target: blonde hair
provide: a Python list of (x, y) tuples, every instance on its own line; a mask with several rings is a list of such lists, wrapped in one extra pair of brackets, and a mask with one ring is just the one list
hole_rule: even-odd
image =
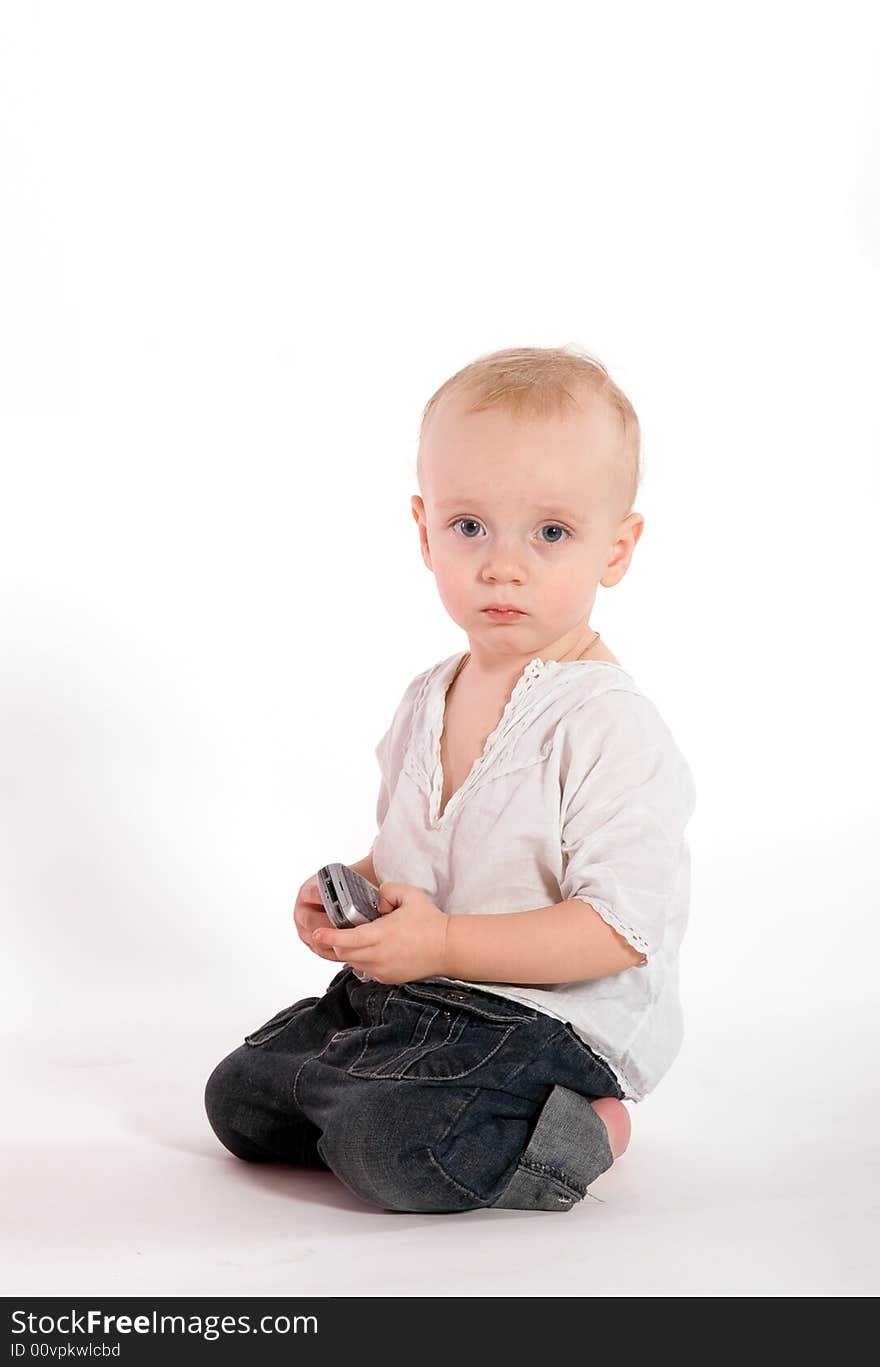
[(623, 441), (614, 455), (612, 474), (615, 501), (622, 507), (621, 519), (628, 514), (635, 500), (641, 478), (641, 441), (640, 424), (632, 404), (600, 361), (582, 349), (567, 346), (555, 348), (508, 348), (481, 356), (452, 375), (429, 399), (420, 417), (417, 477), (421, 490), (423, 469), (421, 445), (428, 420), (444, 396), (463, 391), (471, 391), (476, 401), (465, 411), (478, 412), (493, 407), (499, 407), (517, 416), (538, 417), (563, 416), (567, 410), (582, 408), (572, 389), (609, 403), (620, 420)]

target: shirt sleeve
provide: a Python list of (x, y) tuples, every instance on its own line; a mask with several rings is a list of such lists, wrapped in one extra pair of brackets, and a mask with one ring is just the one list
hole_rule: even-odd
[(387, 729), (376, 746), (374, 752), (380, 771), (380, 779), (375, 811), (377, 828), (377, 835), (374, 839), (373, 846), (385, 820), (410, 738), (415, 707), (426, 680), (428, 670), (414, 678), (406, 688)]
[(650, 959), (663, 943), (668, 908), (676, 888), (684, 850), (684, 832), (696, 803), (694, 776), (650, 698), (623, 690), (614, 690), (578, 709), (567, 719), (563, 750), (561, 834), (563, 871), (560, 887), (563, 900), (583, 899), (637, 951)]
[(384, 822), (390, 803), (390, 788), (387, 776), (390, 772), (391, 727), (390, 726), (380, 740), (374, 751), (380, 770), (380, 780), (376, 806), (376, 815), (377, 835)]

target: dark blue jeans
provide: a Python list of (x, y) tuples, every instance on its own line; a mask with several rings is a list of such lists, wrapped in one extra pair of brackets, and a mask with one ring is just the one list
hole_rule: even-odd
[(475, 989), (425, 981), (394, 985), (359, 980), (346, 965), (320, 997), (306, 997), (282, 1009), (218, 1064), (206, 1082), (205, 1106), (212, 1129), (226, 1148), (241, 1159), (329, 1169), (359, 1198), (388, 1211), (450, 1213), (488, 1207), (566, 1211), (585, 1196), (589, 1184), (613, 1162), (604, 1124), (590, 1103), (593, 1098), (624, 1095), (611, 1071), (566, 1023), (517, 1002)]

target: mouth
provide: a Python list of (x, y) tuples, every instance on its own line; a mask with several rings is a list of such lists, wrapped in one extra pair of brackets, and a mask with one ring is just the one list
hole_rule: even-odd
[(492, 605), (482, 610), (485, 613), (491, 615), (506, 616), (510, 617), (524, 615), (522, 611), (511, 606), (502, 604), (500, 605)]

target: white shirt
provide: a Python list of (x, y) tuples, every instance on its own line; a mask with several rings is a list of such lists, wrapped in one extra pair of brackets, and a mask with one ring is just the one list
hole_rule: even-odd
[(627, 1100), (641, 1101), (670, 1067), (682, 1044), (683, 1028), (678, 989), (678, 949), (689, 917), (690, 855), (684, 832), (697, 798), (692, 773), (656, 708), (622, 667), (604, 661), (532, 659), (518, 679), (502, 715), (466, 779), (438, 817), (443, 779), (440, 751), (446, 693), (464, 651), (418, 674), (406, 688), (388, 729), (374, 750), (382, 773), (376, 813), (379, 830), (370, 852), (379, 882), (403, 882), (420, 887), (449, 915), (522, 912), (569, 899), (582, 899), (648, 959), (646, 963), (601, 978), (549, 984), (471, 982), (438, 975), (426, 981), (465, 984), (521, 1002), (565, 1022), (613, 1069)]

